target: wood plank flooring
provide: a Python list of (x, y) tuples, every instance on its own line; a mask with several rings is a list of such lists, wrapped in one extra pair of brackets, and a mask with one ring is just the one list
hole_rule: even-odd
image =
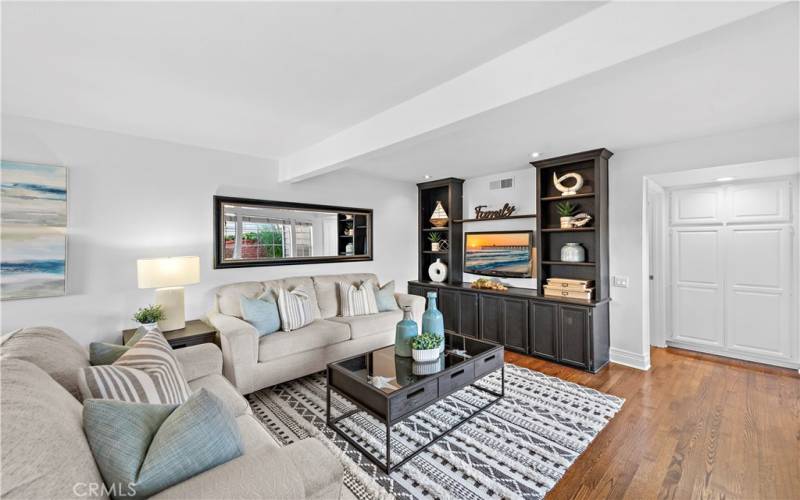
[(588, 499), (611, 498), (644, 499), (800, 499), (800, 376), (796, 371), (675, 349), (652, 348), (651, 353), (652, 369), (646, 372), (612, 363), (595, 375), (516, 353), (506, 353), (506, 361), (625, 398), (625, 405), (548, 495), (548, 499)]

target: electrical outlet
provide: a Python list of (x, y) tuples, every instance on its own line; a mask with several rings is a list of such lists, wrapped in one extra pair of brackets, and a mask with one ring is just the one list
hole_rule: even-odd
[(626, 276), (614, 276), (613, 279), (613, 286), (627, 288), (629, 284), (629, 278)]

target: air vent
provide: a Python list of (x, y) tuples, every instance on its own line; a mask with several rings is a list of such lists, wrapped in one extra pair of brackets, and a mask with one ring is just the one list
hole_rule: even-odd
[(514, 182), (514, 178), (503, 179), (494, 181), (490, 181), (490, 185), (489, 186), (490, 190), (504, 189), (508, 189), (513, 187)]

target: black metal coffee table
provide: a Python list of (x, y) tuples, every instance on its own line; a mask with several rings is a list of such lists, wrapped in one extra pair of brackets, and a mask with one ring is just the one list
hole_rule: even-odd
[[(454, 334), (445, 334), (445, 353), (436, 361), (429, 364), (416, 363), (410, 358), (397, 357), (394, 353), (394, 345), (328, 364), (327, 371), (327, 392), (326, 413), (327, 425), (388, 474), (495, 403), (504, 396), (504, 350), (502, 346)], [(394, 425), (469, 385), (495, 398), (459, 422), (395, 464), (391, 464), (391, 430)], [(362, 411), (366, 412), (386, 425), (386, 453), (385, 462), (376, 457), (339, 427), (339, 422)], [(339, 393), (357, 407), (333, 419), (331, 415), (331, 389)], [(497, 369), (501, 369), (501, 389), (500, 394), (474, 383)]]

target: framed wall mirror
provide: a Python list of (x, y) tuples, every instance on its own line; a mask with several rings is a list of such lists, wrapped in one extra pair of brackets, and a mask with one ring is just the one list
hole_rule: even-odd
[(214, 196), (214, 268), (247, 267), (335, 262), (365, 261), (373, 259), (372, 210), (355, 208), (229, 197)]

